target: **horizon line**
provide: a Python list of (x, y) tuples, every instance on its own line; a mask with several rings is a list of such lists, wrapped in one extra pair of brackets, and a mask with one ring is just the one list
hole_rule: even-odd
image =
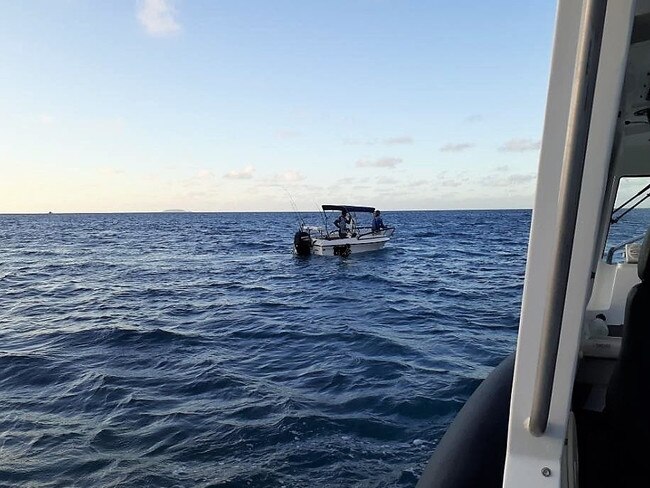
[[(98, 215), (121, 214), (192, 214), (209, 214), (213, 213), (217, 214), (226, 213), (288, 213), (292, 214), (299, 213), (321, 213), (323, 210), (279, 210), (275, 211), (263, 210), (216, 210), (202, 211), (182, 210), (178, 210), (124, 211), (67, 211), (55, 212), (51, 211), (45, 212), (0, 212), (0, 216), (20, 216), (43, 215)], [(533, 210), (532, 208), (524, 207), (518, 208), (463, 208), (441, 209), (390, 209), (380, 210), (384, 212), (455, 212), (468, 211), (472, 212), (477, 211), (510, 211)]]

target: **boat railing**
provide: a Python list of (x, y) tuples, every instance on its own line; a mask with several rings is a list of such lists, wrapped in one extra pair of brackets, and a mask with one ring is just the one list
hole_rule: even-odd
[(618, 245), (612, 247), (608, 250), (606, 260), (606, 264), (613, 264), (614, 255), (618, 251), (624, 249), (627, 245), (635, 243), (644, 240), (645, 234), (636, 237), (632, 239), (626, 241)]
[(392, 235), (393, 231), (395, 230), (394, 227), (385, 227), (379, 231), (373, 231), (371, 226), (365, 227), (357, 227), (357, 231), (364, 230), (366, 232), (358, 232), (357, 235), (358, 238), (375, 235), (377, 236), (381, 233), (381, 236), (388, 236)]
[[(355, 232), (349, 237), (362, 238), (368, 237), (374, 235), (378, 237), (383, 236), (391, 236), (395, 229), (394, 227), (386, 227), (379, 232), (373, 231), (370, 226), (355, 227)], [(338, 229), (335, 229), (328, 232), (321, 228), (315, 227), (304, 227), (310, 234), (315, 233), (321, 238), (328, 239), (328, 240), (340, 238)]]

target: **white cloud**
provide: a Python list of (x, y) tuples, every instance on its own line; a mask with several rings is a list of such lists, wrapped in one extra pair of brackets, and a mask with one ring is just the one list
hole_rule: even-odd
[(215, 176), (213, 171), (206, 169), (202, 169), (198, 171), (197, 171), (195, 175), (197, 178), (202, 180), (209, 179), (214, 179)]
[(346, 145), (361, 145), (365, 144), (364, 141), (358, 139), (350, 138), (344, 138), (343, 140), (343, 144)]
[(441, 147), (440, 150), (442, 152), (460, 152), (474, 147), (476, 145), (472, 143), (468, 143), (448, 143)]
[(541, 141), (525, 138), (516, 138), (507, 141), (501, 146), (499, 148), (500, 151), (509, 152), (518, 152), (535, 151), (540, 149), (541, 145)]
[(49, 125), (53, 124), (55, 119), (52, 115), (43, 113), (45, 114), (39, 114), (39, 122), (44, 125)]
[(124, 118), (117, 116), (119, 117), (100, 118), (93, 120), (92, 124), (97, 131), (102, 133), (108, 136), (120, 135), (124, 133), (126, 125)]
[(467, 123), (475, 123), (480, 122), (483, 120), (483, 116), (480, 114), (473, 114), (466, 117), (465, 117), (464, 121)]
[(176, 14), (176, 10), (170, 0), (138, 0), (137, 18), (149, 35), (161, 37), (172, 35), (180, 31), (181, 27), (175, 18)]
[(406, 186), (411, 189), (428, 185), (430, 182), (427, 180), (415, 180), (415, 181), (408, 182)]
[(370, 185), (364, 184), (356, 184), (351, 187), (351, 189), (355, 192), (365, 191), (370, 189), (371, 187)]
[(274, 175), (273, 181), (290, 183), (297, 182), (304, 180), (306, 178), (298, 171), (292, 170), (288, 170), (282, 173)]
[(459, 187), (469, 182), (469, 178), (467, 176), (458, 174), (450, 174), (446, 171), (441, 171), (437, 176), (437, 185), (441, 187), (445, 187), (454, 188)]
[(385, 177), (379, 177), (381, 178), (377, 178), (376, 182), (379, 184), (384, 185), (393, 185), (397, 183), (398, 182), (395, 178)]
[(244, 168), (240, 170), (232, 170), (228, 172), (224, 175), (224, 178), (233, 179), (253, 179), (253, 174), (255, 170), (253, 166), (249, 165)]
[(275, 137), (282, 140), (290, 139), (299, 137), (301, 135), (300, 132), (294, 130), (288, 129), (280, 129), (275, 132)]
[(386, 157), (381, 159), (372, 160), (362, 159), (357, 161), (356, 164), (357, 167), (369, 167), (390, 168), (394, 168), (403, 162), (401, 158)]
[(412, 137), (408, 136), (398, 136), (396, 137), (392, 137), (384, 139), (384, 144), (389, 145), (413, 144), (413, 140)]
[(492, 187), (518, 187), (530, 184), (536, 180), (536, 173), (528, 173), (526, 174), (514, 174), (503, 176), (490, 175), (483, 178), (479, 181), (482, 185)]
[(389, 145), (408, 145), (413, 144), (414, 141), (412, 137), (407, 135), (402, 136), (398, 136), (390, 137), (383, 139), (363, 139), (347, 138), (343, 139), (343, 144), (348, 145), (355, 145), (375, 146), (380, 144)]
[(465, 182), (455, 179), (444, 179), (439, 181), (439, 186), (445, 187), (449, 187), (453, 188), (462, 186)]
[(536, 180), (537, 175), (533, 173), (528, 174), (514, 174), (509, 176), (508, 180), (510, 184), (525, 184), (533, 182)]
[(119, 168), (108, 166), (98, 167), (97, 171), (98, 175), (104, 178), (110, 178), (120, 176), (125, 174), (124, 170)]

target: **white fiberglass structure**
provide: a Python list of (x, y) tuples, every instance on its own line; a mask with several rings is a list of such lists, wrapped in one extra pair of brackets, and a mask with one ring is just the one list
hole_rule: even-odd
[[(650, 233), (642, 246), (606, 242), (619, 216), (642, 201), (650, 185), (619, 207), (616, 200), (620, 181), (650, 177), (650, 0), (559, 0), (550, 79), (516, 353), (480, 385), (441, 441), (417, 486), (455, 488), (463, 486), (516, 488), (631, 487), (650, 486), (650, 472), (647, 468), (650, 438)], [(626, 249), (622, 263), (612, 259), (613, 250)]]

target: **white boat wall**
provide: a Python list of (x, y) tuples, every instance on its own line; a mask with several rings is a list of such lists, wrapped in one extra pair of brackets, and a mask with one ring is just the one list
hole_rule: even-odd
[(615, 263), (605, 248), (620, 180), (650, 176), (650, 0), (559, 0), (554, 46), (516, 353), (493, 372), (467, 402), (439, 444), (417, 486), (422, 487), (586, 488), (650, 486), (650, 470), (646, 468), (650, 442), (650, 267), (650, 233), (639, 250), (638, 263), (629, 247), (625, 262)]
[(369, 231), (354, 237), (340, 238), (314, 238), (312, 244), (312, 253), (316, 255), (326, 256), (345, 255), (374, 251), (382, 249), (389, 240), (395, 230), (391, 228), (375, 232)]

